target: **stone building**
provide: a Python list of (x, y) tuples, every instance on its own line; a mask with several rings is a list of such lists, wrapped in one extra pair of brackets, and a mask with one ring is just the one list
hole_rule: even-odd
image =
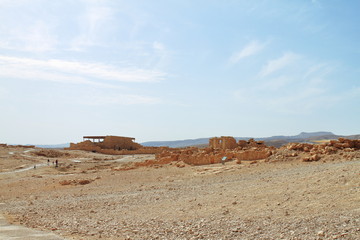
[(134, 142), (135, 138), (116, 136), (84, 136), (83, 138), (83, 142), (77, 143), (78, 144), (72, 143), (70, 143), (70, 145), (69, 149), (72, 150), (81, 150), (94, 151), (98, 151), (102, 149), (123, 150), (136, 150), (142, 148), (142, 145), (138, 144), (139, 143)]
[(222, 137), (218, 137), (210, 138), (209, 141), (209, 147), (213, 148), (214, 149), (233, 149), (237, 147), (238, 146), (236, 141), (234, 137), (226, 136), (220, 136)]

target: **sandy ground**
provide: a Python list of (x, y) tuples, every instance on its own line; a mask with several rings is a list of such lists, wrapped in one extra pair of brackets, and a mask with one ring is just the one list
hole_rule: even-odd
[[(34, 154), (39, 150), (0, 148), (0, 211), (11, 223), (54, 233), (66, 239), (305, 239), (360, 239), (360, 159), (345, 160), (335, 154), (331, 161), (305, 162), (291, 160), (278, 162), (260, 162), (255, 164), (228, 162), (224, 165), (190, 166), (179, 168), (174, 165), (168, 165), (131, 169), (131, 162), (153, 159), (153, 155), (123, 156), (113, 156), (77, 151), (60, 151), (63, 155), (53, 158)], [(61, 165), (56, 169), (51, 163), (57, 159)], [(50, 166), (46, 165), (49, 158)]]

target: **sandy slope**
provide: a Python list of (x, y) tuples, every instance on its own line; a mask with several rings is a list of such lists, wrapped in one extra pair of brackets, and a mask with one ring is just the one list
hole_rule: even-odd
[[(0, 174), (0, 203), (0, 212), (6, 214), (11, 222), (45, 230), (50, 230), (69, 239), (139, 239), (360, 239), (360, 158), (345, 161), (337, 157), (330, 161), (306, 163), (298, 161), (291, 161), (250, 164), (245, 162), (241, 164), (229, 163), (217, 165), (178, 168), (171, 165), (133, 169), (126, 171), (122, 170), (129, 161), (141, 161), (154, 157), (150, 155), (118, 157), (100, 155), (75, 151), (68, 156), (55, 158), (63, 165), (56, 169), (52, 165), (17, 173)], [(47, 157), (15, 157), (24, 151), (20, 149), (11, 155), (1, 149), (0, 169), (15, 169), (16, 164), (30, 166), (35, 163), (46, 163)]]

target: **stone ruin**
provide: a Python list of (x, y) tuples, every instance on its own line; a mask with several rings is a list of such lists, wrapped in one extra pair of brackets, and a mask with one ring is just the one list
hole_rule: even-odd
[(101, 149), (105, 149), (120, 150), (124, 149), (129, 150), (135, 150), (141, 148), (141, 145), (135, 142), (134, 143), (135, 138), (126, 137), (114, 136), (84, 136), (83, 139), (84, 141), (76, 144), (72, 143), (70, 143), (70, 145), (69, 149), (73, 150), (78, 149), (76, 150), (98, 151)]
[(314, 161), (318, 161), (321, 159), (333, 159), (336, 154), (346, 159), (360, 158), (360, 140), (353, 140), (342, 138), (335, 140), (331, 140), (327, 143), (320, 144), (302, 143), (290, 143), (280, 148), (266, 146), (263, 141), (256, 141), (253, 139), (236, 141), (233, 137), (217, 137), (209, 139), (209, 147), (203, 149), (192, 147), (181, 149), (169, 149), (157, 154), (155, 161), (150, 162), (153, 164), (165, 164), (175, 162), (177, 166), (183, 166), (183, 163), (191, 165), (204, 165), (218, 163), (222, 163), (224, 157), (226, 157), (226, 161), (236, 160), (237, 164), (243, 161), (250, 161), (253, 163), (259, 160), (263, 160), (267, 162), (280, 161), (285, 161), (297, 159), (305, 162)]
[(153, 154), (158, 153), (168, 148), (160, 147), (162, 148), (150, 147), (145, 147), (135, 142), (135, 138), (128, 137), (114, 136), (84, 136), (83, 139), (85, 141), (78, 143), (70, 143), (70, 147), (65, 149), (70, 150), (82, 150), (101, 153), (106, 154), (120, 155), (133, 154)]
[(141, 163), (137, 163), (137, 166), (146, 166), (166, 164), (174, 162), (178, 166), (184, 166), (184, 164), (195, 165), (203, 165), (219, 163), (235, 160), (239, 164), (243, 161), (248, 161), (255, 162), (259, 160), (272, 161), (287, 161), (295, 158), (306, 162), (311, 161), (318, 161), (330, 155), (338, 153), (349, 159), (356, 157), (360, 157), (360, 140), (353, 140), (341, 138), (338, 140), (332, 140), (327, 143), (320, 144), (302, 143), (290, 143), (279, 148), (271, 147), (265, 145), (264, 141), (256, 141), (253, 139), (236, 141), (235, 138), (228, 136), (216, 137), (209, 139), (209, 147), (205, 148), (190, 147), (186, 148), (150, 147), (144, 147), (138, 143), (134, 142), (134, 138), (111, 136), (90, 136), (84, 137), (84, 141), (76, 144), (71, 143), (69, 150), (83, 150), (109, 154), (123, 155), (130, 154), (155, 154), (155, 160), (151, 160)]
[(223, 136), (221, 137), (216, 137), (209, 139), (209, 147), (215, 149), (233, 149), (237, 147), (238, 145), (235, 139), (235, 138), (227, 136)]
[(209, 139), (209, 147), (204, 149), (195, 148), (195, 147), (183, 149), (171, 150), (164, 151), (156, 155), (156, 160), (163, 162), (181, 161), (187, 164), (194, 165), (202, 165), (218, 163), (222, 163), (224, 157), (226, 157), (226, 161), (235, 160), (235, 158), (239, 164), (243, 160), (258, 160), (265, 159), (270, 156), (275, 148), (266, 146), (263, 141), (255, 141), (253, 138), (247, 141), (243, 140), (236, 142), (235, 138), (227, 136), (220, 137), (216, 137)]

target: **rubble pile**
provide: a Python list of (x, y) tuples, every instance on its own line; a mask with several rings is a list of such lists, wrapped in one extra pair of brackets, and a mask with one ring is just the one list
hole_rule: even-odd
[(290, 143), (278, 149), (276, 153), (271, 158), (271, 160), (284, 160), (293, 157), (297, 158), (305, 162), (318, 161), (321, 159), (326, 159), (328, 156), (336, 154), (342, 155), (344, 158), (349, 159), (353, 158), (359, 155), (360, 145), (360, 140), (354, 140), (342, 138), (337, 139), (339, 140), (331, 140), (328, 142), (320, 144), (302, 143)]

